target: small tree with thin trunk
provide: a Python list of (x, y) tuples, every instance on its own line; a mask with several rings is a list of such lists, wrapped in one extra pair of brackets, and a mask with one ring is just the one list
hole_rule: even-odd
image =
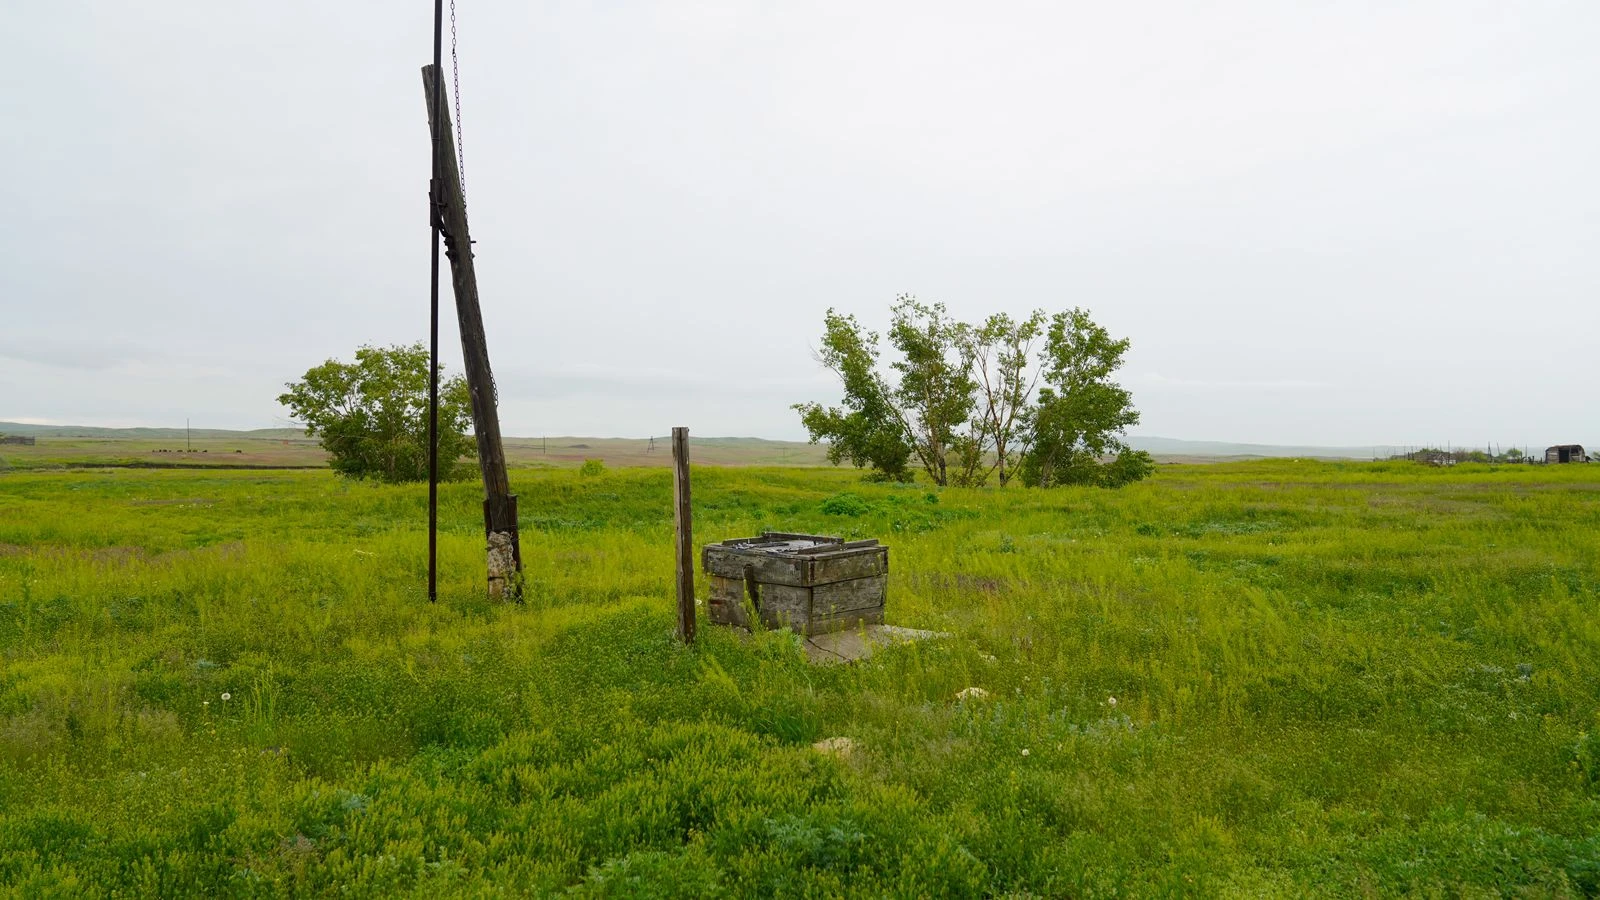
[[(288, 391), (277, 398), (327, 451), (331, 468), (347, 476), (393, 482), (420, 481), (428, 476), (427, 420), (429, 352), (421, 343), (383, 348), (364, 346), (357, 350), (354, 364), (331, 359), (306, 371), (302, 381), (287, 383)], [(441, 381), (438, 417), (438, 454), (440, 479), (449, 480), (469, 473), (460, 461), (474, 457), (474, 446), (466, 431), (470, 422), (470, 399), (465, 379), (457, 376)]]
[(1027, 414), (1041, 371), (1036, 367), (1030, 371), (1030, 359), (1034, 346), (1043, 332), (1046, 317), (1043, 311), (1035, 311), (1025, 319), (1017, 320), (1004, 313), (993, 314), (980, 328), (969, 331), (970, 355), (979, 391), (977, 403), (979, 418), (975, 428), (985, 435), (992, 452), (988, 468), (972, 480), (982, 484), (992, 474), (996, 474), (1000, 487), (1005, 487), (1015, 473), (1015, 464), (1026, 452), (1028, 444)]
[(903, 416), (894, 404), (893, 392), (877, 371), (879, 335), (863, 329), (853, 315), (840, 315), (831, 309), (826, 313), (824, 333), (818, 361), (837, 375), (843, 384), (843, 407), (825, 407), (817, 402), (794, 404), (814, 441), (828, 439), (828, 457), (835, 466), (846, 460), (858, 468), (869, 467), (881, 479), (896, 481), (912, 480), (908, 465), (911, 454)]
[(943, 303), (927, 305), (908, 295), (901, 295), (892, 310), (889, 340), (900, 356), (891, 366), (899, 373), (899, 385), (894, 391), (898, 413), (912, 448), (932, 482), (942, 486), (951, 482), (953, 464), (957, 483), (970, 482), (985, 450), (982, 435), (966, 429), (974, 406), (975, 381), (972, 376), (971, 344), (966, 327), (950, 318)]

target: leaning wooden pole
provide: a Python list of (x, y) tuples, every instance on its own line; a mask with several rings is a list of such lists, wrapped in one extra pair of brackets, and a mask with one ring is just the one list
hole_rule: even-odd
[(498, 420), (495, 389), (480, 308), (470, 236), (449, 115), (444, 98), (437, 95), (440, 83), (435, 66), (427, 65), (422, 71), (431, 137), (438, 145), (438, 173), (433, 186), (433, 211), (438, 220), (451, 270), (467, 382), (469, 387), (479, 461), (485, 489), (484, 513), (487, 544), (489, 594), (496, 597), (519, 597), (521, 565), (516, 496), (511, 494)]

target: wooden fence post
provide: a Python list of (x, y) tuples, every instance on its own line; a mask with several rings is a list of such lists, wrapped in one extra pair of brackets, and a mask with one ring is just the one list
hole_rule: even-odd
[(688, 431), (688, 427), (673, 427), (672, 432), (674, 503), (674, 518), (676, 545), (676, 592), (678, 617), (677, 636), (686, 644), (693, 644), (696, 629), (695, 606), (694, 550), (692, 536), (692, 513), (691, 506)]

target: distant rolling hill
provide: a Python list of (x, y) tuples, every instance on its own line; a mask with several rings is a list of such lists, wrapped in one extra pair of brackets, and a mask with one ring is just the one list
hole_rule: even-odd
[[(514, 463), (560, 465), (597, 457), (613, 465), (665, 465), (670, 458), (670, 439), (665, 434), (651, 438), (602, 438), (567, 436), (505, 438), (507, 457)], [(1367, 459), (1405, 452), (1405, 448), (1390, 446), (1329, 446), (1277, 445), (1186, 440), (1136, 434), (1128, 439), (1133, 446), (1166, 461), (1285, 457), (1303, 457), (1329, 459)], [(183, 441), (186, 436), (194, 441), (306, 441), (305, 432), (294, 428), (239, 430), (161, 428), (111, 428), (65, 425), (34, 425), (0, 421), (0, 433), (58, 440), (83, 439), (98, 441)], [(696, 463), (715, 465), (826, 465), (826, 447), (803, 442), (744, 437), (693, 437), (690, 445)]]
[(1275, 445), (1205, 441), (1194, 441), (1154, 436), (1135, 435), (1128, 438), (1132, 446), (1158, 457), (1239, 458), (1269, 458), (1300, 457), (1330, 459), (1371, 459), (1375, 454), (1381, 457), (1404, 451), (1399, 448), (1384, 445), (1362, 446), (1331, 446)]
[(306, 436), (302, 429), (286, 428), (243, 430), (164, 428), (112, 428), (71, 425), (39, 425), (0, 421), (0, 434), (41, 437), (158, 440), (182, 439), (187, 436), (197, 439), (262, 439), (277, 440), (302, 438)]

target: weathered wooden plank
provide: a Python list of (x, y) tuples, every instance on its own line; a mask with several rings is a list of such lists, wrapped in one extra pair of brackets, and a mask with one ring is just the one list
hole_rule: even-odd
[(707, 606), (708, 618), (714, 623), (748, 628), (750, 624), (749, 612), (745, 602), (745, 582), (741, 579), (735, 579), (718, 576), (710, 576), (711, 591)]
[(805, 574), (806, 583), (817, 585), (885, 574), (888, 570), (888, 557), (887, 548), (879, 547), (867, 552), (853, 551), (835, 556), (815, 557), (806, 560), (808, 568)]
[(768, 627), (775, 628), (788, 626), (800, 633), (808, 633), (807, 628), (810, 618), (811, 589), (787, 585), (764, 583), (760, 588), (759, 611), (762, 622)]
[(686, 644), (692, 644), (695, 637), (695, 580), (693, 564), (692, 519), (688, 427), (672, 427), (672, 442), (674, 473), (674, 520), (676, 540), (676, 583), (678, 614), (677, 636)]
[(819, 544), (814, 546), (793, 551), (798, 554), (807, 555), (815, 555), (839, 553), (845, 551), (876, 547), (880, 543), (875, 538), (856, 541), (832, 544)]
[(711, 544), (702, 550), (702, 566), (706, 572), (727, 577), (743, 577), (746, 567), (753, 567), (758, 581), (799, 586), (826, 583), (883, 574), (888, 571), (887, 549), (882, 546), (819, 556), (777, 555), (741, 551)]
[(746, 566), (753, 569), (757, 581), (767, 584), (781, 584), (799, 586), (805, 584), (804, 560), (756, 553), (743, 553), (718, 546), (706, 546), (702, 553), (702, 565), (705, 572), (726, 577), (744, 578)]
[(833, 544), (844, 544), (843, 539), (838, 537), (784, 532), (763, 532), (760, 540), (777, 542), (795, 540), (811, 540)]
[(716, 601), (737, 601), (743, 598), (745, 589), (743, 580), (714, 575), (709, 578), (711, 589), (711, 598)]
[(811, 615), (814, 620), (829, 617), (849, 611), (884, 606), (886, 597), (887, 575), (877, 575), (868, 577), (820, 585), (813, 588), (812, 610)]

